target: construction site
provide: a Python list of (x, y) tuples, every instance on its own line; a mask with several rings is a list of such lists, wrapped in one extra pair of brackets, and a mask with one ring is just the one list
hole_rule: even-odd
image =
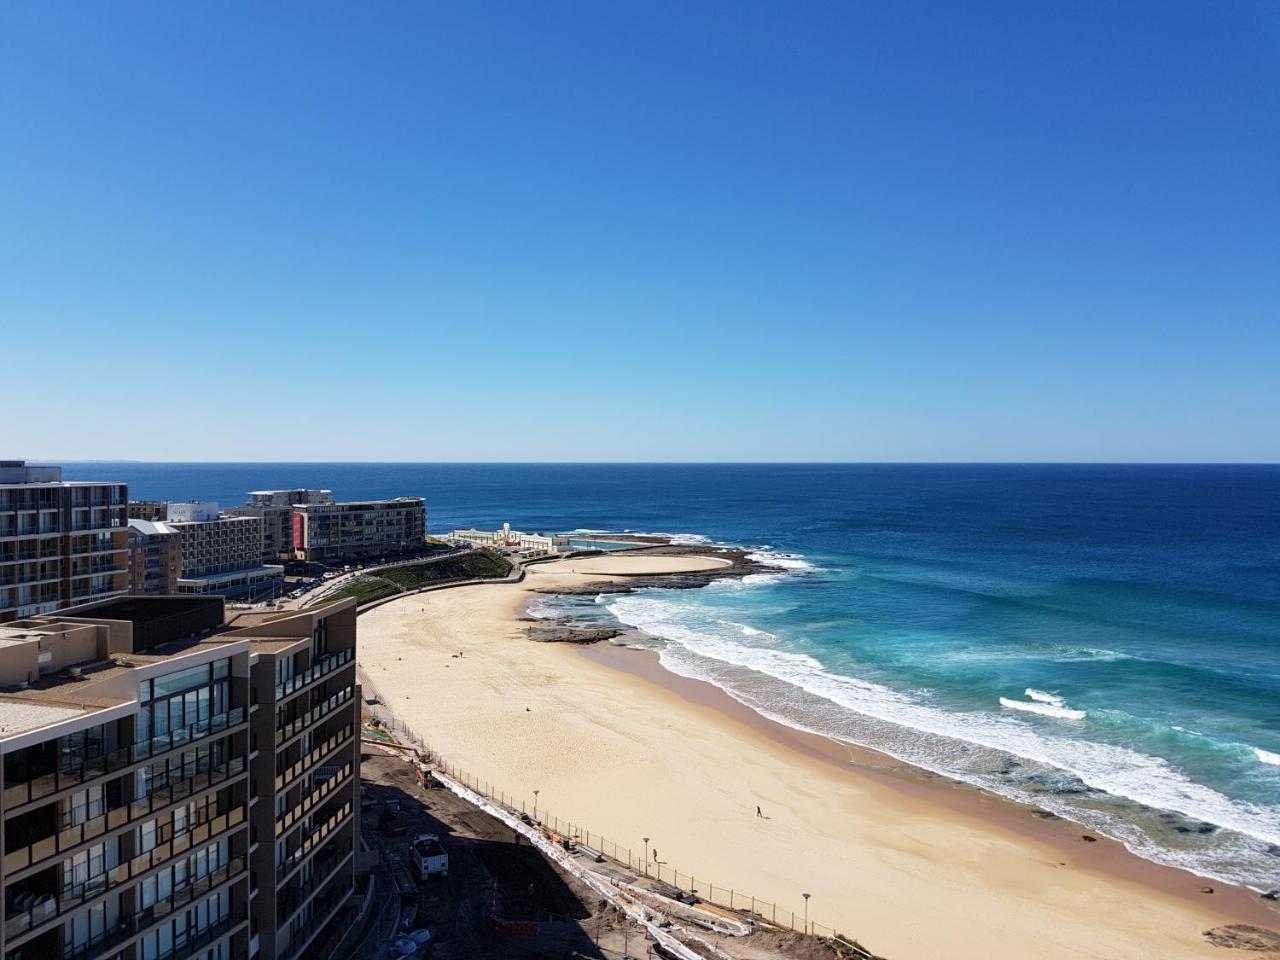
[(673, 958), (691, 960), (879, 960), (868, 951), (841, 936), (815, 936), (791, 930), (749, 910), (732, 910), (671, 886), (533, 818), (470, 789), (435, 757), (397, 743), (376, 720), (367, 715), (362, 754), (362, 830), (370, 871), (368, 885), (316, 957), (320, 960), (426, 957), (435, 960), (498, 960), (502, 958)]

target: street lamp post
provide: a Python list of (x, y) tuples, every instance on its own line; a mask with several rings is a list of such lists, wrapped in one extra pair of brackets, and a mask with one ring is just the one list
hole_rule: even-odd
[(645, 875), (648, 876), (649, 847), (650, 837), (642, 837), (645, 846), (644, 865)]
[(805, 928), (804, 933), (809, 934), (808, 909), (808, 905), (811, 894), (805, 891), (802, 895), (804, 900), (804, 919)]
[(536, 822), (537, 818), (537, 812), (538, 796), (540, 791), (538, 789), (534, 789), (533, 791), (535, 799), (533, 810), (533, 818)]

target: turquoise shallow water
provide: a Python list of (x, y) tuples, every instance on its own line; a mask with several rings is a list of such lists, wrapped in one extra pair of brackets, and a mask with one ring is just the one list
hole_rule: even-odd
[(341, 498), (420, 493), (428, 498), (433, 531), (471, 524), (551, 531), (653, 532), (754, 547), (769, 572), (703, 589), (549, 601), (543, 612), (631, 626), (627, 642), (656, 649), (669, 669), (716, 683), (759, 711), (800, 727), (848, 739), (1005, 795), (1026, 799), (1121, 839), (1141, 855), (1258, 888), (1280, 887), (1280, 468), (1265, 466), (546, 465), (82, 465), (67, 470), (68, 478), (126, 479), (134, 496), (242, 500), (245, 490), (304, 485), (332, 487)]

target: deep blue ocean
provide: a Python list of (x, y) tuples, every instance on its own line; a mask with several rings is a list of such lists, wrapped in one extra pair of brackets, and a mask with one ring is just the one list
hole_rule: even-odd
[(76, 463), (65, 467), (67, 479), (126, 480), (133, 498), (208, 498), (235, 505), (252, 489), (323, 485), (340, 499), (413, 494), (427, 497), (431, 530), (473, 525), (545, 531), (653, 532), (755, 548), (770, 572), (695, 590), (547, 601), (542, 611), (633, 626), (626, 642), (657, 649), (669, 669), (716, 683), (762, 713), (799, 727), (877, 748), (906, 761), (1045, 808), (1118, 838), (1143, 856), (1259, 888), (1280, 887), (1280, 466), (952, 465), (520, 465)]

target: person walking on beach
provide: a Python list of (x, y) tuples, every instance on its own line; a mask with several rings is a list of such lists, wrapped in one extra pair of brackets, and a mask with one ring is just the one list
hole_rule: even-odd
[(760, 806), (757, 804), (756, 809), (757, 818), (763, 818), (762, 810)]

